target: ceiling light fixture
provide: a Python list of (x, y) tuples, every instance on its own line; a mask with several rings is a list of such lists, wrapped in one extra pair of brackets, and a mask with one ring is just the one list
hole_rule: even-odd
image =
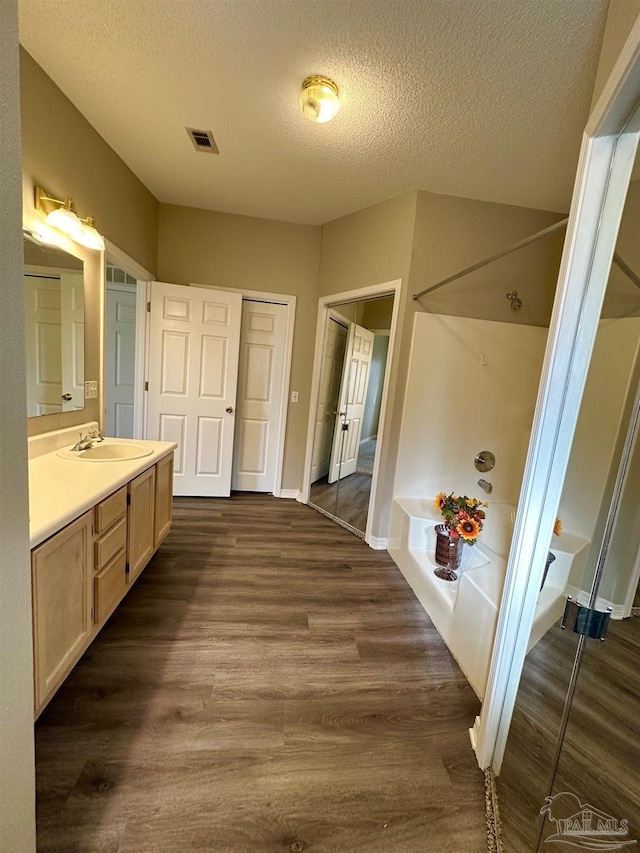
[(306, 78), (302, 85), (302, 92), (300, 98), (300, 106), (306, 118), (315, 123), (324, 123), (330, 121), (338, 112), (340, 104), (339, 103), (338, 88), (335, 82), (326, 77), (319, 75), (313, 75)]
[(46, 223), (67, 235), (76, 242), (88, 248), (104, 251), (105, 247), (104, 240), (95, 227), (95, 220), (92, 216), (82, 219), (76, 214), (73, 201), (70, 197), (63, 201), (52, 197), (43, 187), (35, 186), (35, 202), (36, 210), (46, 214)]

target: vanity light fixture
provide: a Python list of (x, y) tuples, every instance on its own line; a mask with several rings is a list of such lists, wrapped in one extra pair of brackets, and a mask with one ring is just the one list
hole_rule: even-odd
[(73, 240), (88, 248), (103, 251), (105, 247), (104, 240), (95, 227), (95, 220), (92, 216), (82, 219), (76, 213), (73, 201), (70, 197), (63, 201), (52, 197), (43, 187), (35, 186), (35, 202), (36, 210), (46, 214), (46, 220), (47, 224), (66, 234)]
[(337, 84), (330, 79), (321, 75), (311, 75), (304, 80), (300, 97), (300, 106), (306, 118), (315, 123), (324, 123), (330, 121), (339, 112), (339, 98)]

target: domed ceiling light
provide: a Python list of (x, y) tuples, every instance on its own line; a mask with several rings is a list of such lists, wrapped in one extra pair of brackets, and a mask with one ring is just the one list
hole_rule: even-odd
[(300, 98), (300, 106), (306, 118), (315, 123), (324, 123), (330, 121), (338, 113), (339, 107), (338, 87), (335, 82), (321, 75), (313, 75), (306, 78), (302, 85), (302, 92)]

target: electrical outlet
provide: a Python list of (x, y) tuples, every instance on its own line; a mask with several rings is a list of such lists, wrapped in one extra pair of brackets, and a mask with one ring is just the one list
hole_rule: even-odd
[(291, 394), (291, 402), (296, 404), (299, 400), (299, 392), (297, 391), (292, 391)]
[(85, 399), (93, 399), (97, 398), (98, 394), (98, 381), (85, 381)]

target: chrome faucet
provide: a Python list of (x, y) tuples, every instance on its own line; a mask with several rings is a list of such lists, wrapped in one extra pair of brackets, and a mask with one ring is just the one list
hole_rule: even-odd
[(71, 449), (71, 451), (78, 452), (91, 448), (94, 443), (103, 441), (104, 439), (99, 429), (92, 428), (84, 437), (80, 431), (78, 441)]
[(489, 494), (493, 491), (493, 485), (489, 482), (483, 478), (480, 478), (477, 482), (480, 487)]

